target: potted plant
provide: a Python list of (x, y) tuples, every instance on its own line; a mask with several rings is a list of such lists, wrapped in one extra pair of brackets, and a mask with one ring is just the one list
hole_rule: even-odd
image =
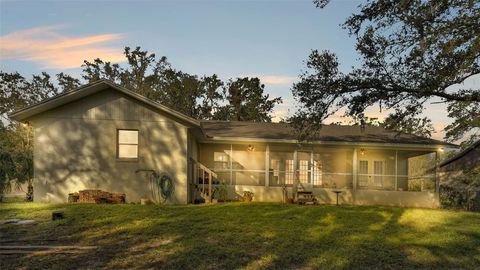
[(253, 198), (254, 194), (253, 192), (249, 191), (244, 191), (243, 196), (243, 201), (246, 202), (251, 202)]

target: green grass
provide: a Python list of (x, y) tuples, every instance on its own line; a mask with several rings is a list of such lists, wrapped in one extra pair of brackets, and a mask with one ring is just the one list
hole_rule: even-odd
[[(474, 269), (480, 267), (480, 214), (439, 210), (380, 207), (334, 206), (302, 206), (279, 204), (236, 203), (207, 206), (190, 205), (186, 206), (54, 204), (18, 204), (0, 204), (0, 218), (16, 217), (37, 219), (37, 224), (15, 225), (0, 225), (0, 240), (15, 239), (20, 243), (34, 243), (96, 245), (100, 247), (100, 251), (66, 255), (11, 255), (0, 257), (0, 269), (36, 268), (43, 269), (88, 268), (105, 268), (228, 269), (330, 269), (388, 269), (411, 268), (449, 269), (453, 268)], [(51, 210), (65, 210), (66, 219), (58, 221), (50, 221)]]

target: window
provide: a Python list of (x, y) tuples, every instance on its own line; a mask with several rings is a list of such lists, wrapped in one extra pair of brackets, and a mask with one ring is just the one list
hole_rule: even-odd
[(137, 159), (138, 157), (138, 130), (118, 130), (117, 135), (117, 140), (118, 144), (117, 149), (117, 157), (123, 159)]
[(299, 182), (302, 183), (308, 183), (309, 173), (309, 161), (307, 160), (299, 160)]
[(270, 162), (270, 177), (269, 182), (270, 180), (270, 185), (281, 185), (280, 172), (280, 161), (277, 159), (271, 159)]
[(322, 181), (322, 165), (321, 161), (315, 160), (314, 159), (313, 166), (313, 185), (320, 186), (323, 184)]
[(272, 159), (271, 162), (270, 168), (273, 172), (273, 176), (278, 178), (279, 176), (279, 170), (280, 164), (279, 160)]
[(286, 176), (285, 180), (285, 184), (293, 184), (294, 176), (294, 160), (286, 160), (285, 163), (285, 174)]
[(366, 160), (360, 160), (359, 163), (359, 179), (358, 177), (359, 182), (359, 186), (363, 187), (367, 187), (369, 185), (368, 176), (368, 161)]

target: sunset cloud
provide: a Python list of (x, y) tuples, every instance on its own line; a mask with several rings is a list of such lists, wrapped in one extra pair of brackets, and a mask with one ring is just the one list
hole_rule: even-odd
[(66, 26), (60, 25), (53, 25), (49, 26), (42, 26), (14, 32), (0, 36), (0, 60), (16, 60), (31, 61), (39, 64), (44, 68), (49, 68), (64, 69), (80, 67), (84, 60), (92, 60), (96, 58), (100, 58), (105, 61), (120, 62), (125, 60), (123, 53), (121, 48), (115, 48), (107, 46), (106, 43), (122, 38), (124, 34), (114, 33), (76, 37), (67, 37), (58, 32)]
[(262, 76), (257, 76), (261, 78), (262, 82), (266, 84), (277, 85), (292, 85), (297, 79), (297, 77), (289, 76), (285, 76), (269, 75), (266, 75)]

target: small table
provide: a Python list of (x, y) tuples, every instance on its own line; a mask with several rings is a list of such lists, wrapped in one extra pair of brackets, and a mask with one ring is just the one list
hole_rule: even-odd
[(343, 192), (344, 191), (338, 190), (332, 190), (332, 192), (336, 193), (336, 204), (338, 207), (338, 198), (339, 194)]

